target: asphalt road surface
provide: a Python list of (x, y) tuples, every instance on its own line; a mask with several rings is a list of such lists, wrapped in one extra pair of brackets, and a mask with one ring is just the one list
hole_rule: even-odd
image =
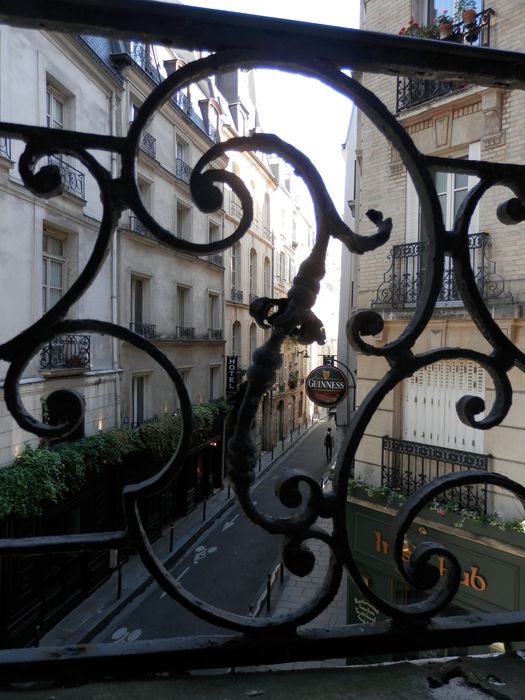
[[(249, 521), (236, 504), (213, 524), (182, 558), (172, 566), (171, 573), (191, 593), (221, 609), (248, 616), (265, 583), (267, 574), (280, 558), (282, 537), (269, 535)], [(111, 622), (93, 641), (121, 643), (138, 639), (152, 639), (224, 632), (194, 616), (171, 598), (154, 582), (117, 616)], [(281, 477), (284, 467), (300, 469), (320, 480), (326, 468), (325, 450), (323, 444), (327, 423), (321, 423), (315, 426), (281, 458), (276, 460), (269, 471), (254, 488), (253, 497), (262, 512), (268, 514), (289, 514), (293, 512), (281, 505), (275, 494), (275, 481)]]

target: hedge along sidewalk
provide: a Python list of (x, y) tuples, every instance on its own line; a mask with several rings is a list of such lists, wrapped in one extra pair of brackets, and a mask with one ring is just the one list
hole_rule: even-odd
[[(41, 646), (58, 646), (88, 643), (101, 633), (111, 620), (123, 610), (153, 582), (153, 578), (149, 575), (138, 555), (132, 554), (121, 568), (121, 598), (117, 598), (118, 586), (118, 570), (115, 573), (72, 611), (41, 639)], [(170, 528), (152, 545), (156, 555), (168, 569), (226, 512), (237, 502), (232, 491), (230, 495), (227, 484), (206, 501), (206, 520), (203, 522), (203, 505), (199, 504), (195, 510), (174, 522), (174, 540), (173, 551), (169, 552), (170, 538)], [(256, 480), (262, 478), (280, 459), (290, 448), (298, 444), (316, 423), (311, 423), (300, 432), (296, 430), (290, 441), (290, 434), (274, 448), (272, 458), (272, 450), (261, 454), (260, 464), (257, 468)]]
[[(169, 459), (177, 447), (181, 431), (181, 418), (177, 415), (166, 415), (144, 423), (135, 429), (115, 428), (88, 436), (72, 442), (64, 442), (51, 447), (45, 445), (35, 448), (28, 446), (11, 464), (0, 468), (0, 521), (10, 516), (22, 518), (39, 518), (48, 506), (58, 503), (79, 492), (92, 474), (99, 472), (107, 465), (120, 465), (134, 453), (143, 451), (157, 468)], [(192, 408), (193, 443), (201, 444), (211, 437), (215, 422), (226, 416), (228, 405), (224, 400), (208, 404), (196, 405)]]

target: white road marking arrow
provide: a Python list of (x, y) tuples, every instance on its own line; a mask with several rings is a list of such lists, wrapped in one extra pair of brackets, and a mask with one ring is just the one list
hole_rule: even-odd
[(222, 532), (224, 532), (232, 526), (234, 525), (235, 521), (239, 516), (239, 513), (237, 513), (232, 519), (232, 520), (225, 522), (224, 526), (223, 524)]

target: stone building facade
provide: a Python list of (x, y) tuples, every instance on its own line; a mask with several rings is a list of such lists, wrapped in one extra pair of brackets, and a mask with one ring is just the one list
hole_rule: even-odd
[[(470, 460), (522, 482), (523, 395), (525, 383), (522, 373), (513, 369), (514, 403), (504, 422), (488, 431), (475, 430), (458, 421), (455, 402), (466, 394), (482, 397), (488, 410), (495, 399), (493, 383), (486, 372), (467, 359), (437, 363), (416, 373), (388, 395), (371, 421), (356, 458), (355, 476), (372, 484), (388, 484), (394, 469), (409, 474), (415, 482), (420, 472), (433, 479), (438, 451), (444, 448), (451, 451), (443, 470), (458, 470)], [(394, 220), (390, 243), (357, 259), (354, 283), (358, 287), (353, 309), (375, 309), (384, 319), (383, 331), (369, 341), (378, 348), (398, 338), (415, 312), (425, 278), (425, 227), (414, 186), (396, 151), (362, 113), (358, 113), (355, 146), (347, 155), (356, 184), (354, 211), (358, 232), (372, 233), (373, 227), (364, 214), (369, 209), (377, 209)], [(524, 95), (453, 82), (369, 75), (357, 76), (364, 86), (376, 94), (407, 131), (422, 154), (452, 158), (518, 163), (523, 160), (525, 145), (520, 124)], [(518, 245), (524, 224), (506, 226), (498, 219), (497, 206), (514, 195), (504, 187), (493, 187), (483, 197), (471, 221), (469, 240), (471, 263), (481, 295), (504, 334), (522, 348), (525, 341), (521, 299), (524, 292), (523, 251)], [(465, 310), (453, 276), (451, 261), (446, 258), (442, 290), (433, 317), (416, 345), (417, 352), (448, 346), (487, 351), (488, 345)], [(458, 17), (456, 40), (500, 49), (519, 50), (521, 25), (520, 3), (495, 0), (478, 5), (477, 24), (469, 29)], [(397, 33), (412, 20), (426, 27), (443, 5), (422, 0), (399, 0), (386, 6), (379, 0), (362, 2), (363, 29)], [(450, 229), (462, 200), (477, 181), (474, 176), (436, 171), (434, 178), (446, 229)], [(386, 361), (378, 357), (357, 355), (358, 404), (388, 369)], [(513, 499), (496, 490), (489, 490), (486, 501), (475, 505), (507, 517), (519, 517), (522, 511)], [(431, 454), (431, 459), (418, 458), (411, 467), (406, 454)], [(350, 313), (350, 289), (342, 302)], [(448, 11), (454, 16), (453, 2)]]

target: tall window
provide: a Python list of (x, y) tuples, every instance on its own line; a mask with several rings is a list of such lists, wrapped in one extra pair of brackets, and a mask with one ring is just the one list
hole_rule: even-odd
[(241, 287), (241, 276), (240, 272), (241, 250), (240, 243), (237, 242), (231, 249), (231, 276), (232, 288), (239, 290)]
[(44, 313), (54, 306), (57, 301), (62, 297), (64, 289), (64, 271), (65, 267), (64, 248), (64, 240), (48, 233), (44, 231), (43, 238), (42, 279), (42, 309)]
[(140, 425), (148, 416), (146, 404), (147, 382), (149, 378), (145, 375), (137, 375), (132, 377), (132, 421), (134, 425)]
[(176, 236), (180, 238), (191, 239), (191, 208), (179, 201), (177, 201), (176, 214)]
[(232, 326), (232, 354), (240, 358), (241, 354), (241, 325), (239, 321), (235, 321)]
[(451, 229), (460, 206), (467, 194), (469, 189), (469, 179), (467, 175), (441, 172), (435, 173), (435, 181), (436, 189), (440, 203), (444, 222), (446, 228)]
[(177, 325), (182, 328), (186, 328), (191, 326), (190, 299), (190, 288), (181, 285), (177, 285)]
[(66, 100), (63, 96), (59, 94), (57, 90), (48, 84), (46, 91), (46, 126), (50, 128), (63, 129), (64, 127), (65, 106)]
[(249, 284), (250, 300), (257, 295), (257, 254), (254, 248), (250, 249), (249, 268)]
[(141, 327), (144, 323), (144, 307), (145, 285), (145, 280), (135, 277), (131, 277), (131, 323)]
[(209, 400), (212, 401), (216, 399), (220, 398), (222, 392), (221, 389), (221, 365), (215, 366), (210, 366), (209, 371)]
[(221, 231), (220, 226), (213, 222), (214, 221), (209, 221), (208, 230), (208, 238), (209, 242), (215, 242), (221, 240), (222, 236), (221, 235)]
[(213, 293), (209, 293), (208, 300), (208, 326), (212, 339), (221, 339), (222, 333), (221, 329), (222, 329), (220, 309), (220, 298), (218, 294)]
[(264, 262), (264, 266), (263, 293), (265, 297), (271, 297), (272, 293), (271, 286), (271, 263), (268, 257), (265, 257)]

